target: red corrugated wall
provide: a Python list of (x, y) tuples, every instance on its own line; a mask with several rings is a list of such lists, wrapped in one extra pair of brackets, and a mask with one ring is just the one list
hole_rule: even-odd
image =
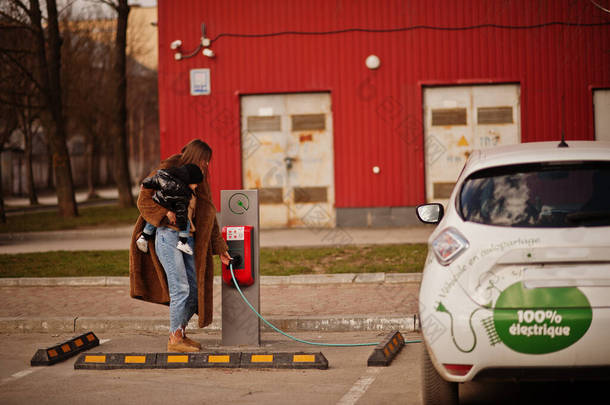
[[(406, 1), (344, 0), (207, 0), (158, 0), (161, 157), (177, 152), (190, 138), (201, 137), (214, 148), (211, 180), (217, 205), (220, 189), (242, 188), (239, 96), (246, 94), (322, 91), (331, 91), (334, 128), (336, 207), (412, 206), (425, 201), (422, 113), (422, 86), (437, 84), (498, 83), (513, 82), (521, 85), (521, 133), (523, 142), (559, 139), (562, 128), (568, 139), (594, 139), (592, 87), (610, 88), (610, 26), (549, 26), (531, 29), (483, 28), (467, 30), (438, 30), (423, 28), (391, 33), (352, 32), (337, 34), (298, 35), (294, 34), (255, 38), (222, 36), (211, 45), (217, 57), (211, 60), (200, 54), (191, 59), (176, 61), (169, 45), (174, 39), (182, 39), (184, 51), (195, 49), (201, 36), (200, 25), (204, 21), (211, 39), (225, 33), (252, 34), (283, 32), (317, 32), (360, 28), (383, 29), (414, 26), (461, 27), (490, 24), (523, 26), (553, 22), (609, 23), (610, 16), (586, 0), (508, 1), (473, 0), (466, 2), (451, 0)], [(189, 96), (189, 69), (206, 67), (211, 69), (211, 96)], [(367, 70), (363, 61), (371, 53), (382, 59), (379, 70)], [(380, 175), (374, 175), (370, 168), (376, 165), (382, 169)]]

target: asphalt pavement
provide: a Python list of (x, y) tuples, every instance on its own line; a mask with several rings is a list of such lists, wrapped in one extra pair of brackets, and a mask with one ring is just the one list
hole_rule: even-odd
[[(331, 367), (327, 370), (218, 369), (136, 370), (92, 371), (73, 370), (76, 357), (50, 367), (28, 367), (31, 356), (37, 349), (55, 345), (83, 332), (94, 331), (102, 342), (95, 352), (164, 352), (169, 327), (167, 307), (130, 299), (128, 277), (72, 277), (68, 278), (0, 278), (0, 371), (0, 403), (93, 403), (122, 402), (147, 404), (166, 403), (168, 391), (179, 403), (261, 403), (338, 404), (421, 403), (420, 384), (420, 356), (423, 344), (408, 344), (389, 367), (366, 367), (370, 347), (339, 348), (327, 347), (322, 350)], [(419, 340), (417, 309), (420, 274), (384, 273), (261, 277), (261, 311), (273, 324), (306, 340), (329, 343), (354, 343), (378, 341), (391, 330), (400, 330), (407, 339)], [(261, 231), (261, 247), (293, 246), (364, 245), (380, 243), (425, 243), (434, 228), (428, 227), (383, 229), (281, 229)], [(546, 384), (540, 385), (466, 383), (460, 389), (460, 404), (531, 403), (601, 403), (603, 385)], [(60, 250), (128, 249), (132, 227), (72, 231), (0, 234), (0, 254)], [(221, 281), (216, 277), (214, 285), (214, 323), (203, 329), (196, 328), (196, 317), (189, 327), (189, 335), (203, 344), (206, 351), (249, 350), (253, 352), (318, 352), (316, 348), (291, 341), (263, 326), (260, 347), (221, 347)]]

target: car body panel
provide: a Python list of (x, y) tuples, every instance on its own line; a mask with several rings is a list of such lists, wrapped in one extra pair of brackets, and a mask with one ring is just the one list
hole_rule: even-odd
[[(493, 226), (464, 221), (457, 212), (455, 202), (464, 181), (472, 172), (491, 167), (535, 162), (574, 161), (610, 161), (610, 144), (598, 142), (569, 142), (570, 148), (557, 148), (557, 143), (545, 142), (502, 147), (475, 152), (466, 164), (453, 192), (444, 217), (429, 239), (430, 248), (420, 288), (420, 313), (424, 340), (433, 363), (441, 376), (449, 381), (461, 382), (472, 380), (480, 372), (487, 369), (530, 367), (562, 368), (610, 366), (610, 347), (607, 343), (610, 336), (610, 226), (550, 228), (528, 228)], [(432, 250), (432, 243), (449, 228), (456, 230), (468, 241), (468, 248), (447, 265), (441, 264)], [(442, 364), (469, 364), (474, 365), (465, 376), (449, 374)]]

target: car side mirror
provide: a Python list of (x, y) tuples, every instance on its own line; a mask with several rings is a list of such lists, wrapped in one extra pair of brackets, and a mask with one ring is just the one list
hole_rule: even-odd
[(442, 219), (444, 215), (444, 208), (442, 204), (436, 203), (418, 205), (416, 211), (419, 221), (430, 224), (438, 224)]

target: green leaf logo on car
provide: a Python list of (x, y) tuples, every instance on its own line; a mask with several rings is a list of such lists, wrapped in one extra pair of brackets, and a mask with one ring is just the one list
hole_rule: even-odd
[(494, 306), (493, 313), (494, 326), (502, 342), (517, 352), (531, 354), (543, 354), (552, 353), (566, 348), (578, 341), (589, 329), (592, 319), (592, 308), (587, 298), (577, 287), (547, 288), (525, 288), (521, 281), (510, 286), (501, 293)]

